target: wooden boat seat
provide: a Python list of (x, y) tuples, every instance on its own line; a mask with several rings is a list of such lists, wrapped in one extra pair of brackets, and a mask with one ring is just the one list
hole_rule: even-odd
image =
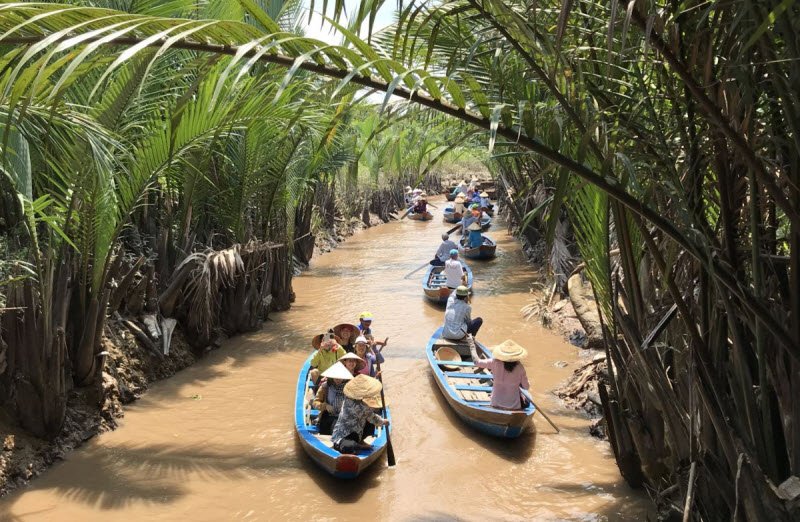
[(454, 349), (463, 357), (469, 357), (471, 356), (468, 343), (467, 345), (465, 341), (456, 341), (443, 338), (438, 338), (435, 342), (433, 346), (434, 348), (445, 347), (450, 347)]
[(453, 388), (460, 391), (468, 391), (489, 392), (493, 391), (491, 386), (486, 386), (464, 385), (457, 385)]
[(475, 367), (475, 364), (470, 361), (436, 361), (436, 364), (440, 366), (444, 365), (451, 366), (471, 367)]
[(446, 372), (445, 375), (446, 377), (460, 379), (493, 379), (493, 375), (489, 373), (468, 373), (450, 372)]

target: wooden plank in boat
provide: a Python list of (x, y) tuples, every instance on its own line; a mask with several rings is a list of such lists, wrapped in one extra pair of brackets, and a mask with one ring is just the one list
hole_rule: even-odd
[(492, 392), (492, 386), (485, 386), (463, 385), (455, 385), (454, 387), (456, 390), (463, 391)]
[(471, 373), (447, 372), (445, 374), (447, 378), (466, 379), (475, 379), (479, 380), (484, 379), (493, 379), (493, 374)]

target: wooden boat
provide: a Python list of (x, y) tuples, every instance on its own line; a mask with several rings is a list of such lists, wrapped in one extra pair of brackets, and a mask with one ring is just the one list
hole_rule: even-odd
[(466, 247), (466, 236), (461, 244), (464, 257), (471, 259), (485, 260), (492, 259), (496, 256), (496, 243), (486, 236), (483, 236), (483, 244), (477, 248), (470, 248)]
[(408, 219), (415, 220), (425, 221), (433, 219), (433, 215), (429, 212), (425, 211), (427, 212), (421, 214), (415, 213), (412, 212), (407, 215)]
[[(333, 448), (330, 435), (320, 435), (313, 421), (320, 412), (311, 408), (311, 402), (314, 396), (310, 380), (308, 379), (311, 357), (309, 357), (301, 368), (296, 389), (295, 408), (295, 428), (303, 448), (312, 460), (323, 469), (335, 477), (343, 479), (351, 479), (355, 478), (384, 455), (386, 449), (387, 439), (386, 430), (382, 427), (375, 427), (375, 437), (367, 437), (364, 441), (372, 445), (372, 449), (360, 449), (354, 454), (342, 454)], [(387, 406), (386, 411), (386, 418), (390, 419), (389, 410)]]
[(454, 213), (454, 206), (446, 206), (443, 211), (443, 218), (444, 222), (451, 223), (456, 223), (460, 222), (463, 216), (461, 213)]
[[(449, 405), (461, 419), (474, 428), (493, 436), (508, 438), (516, 438), (532, 425), (532, 418), (536, 408), (531, 401), (525, 410), (504, 410), (492, 408), (490, 402), (493, 378), (490, 371), (476, 367), (472, 361), (468, 345), (457, 341), (451, 341), (441, 338), (441, 326), (429, 340), (426, 350), (426, 354), (438, 387)], [(436, 351), (444, 347), (455, 350), (461, 357), (461, 361), (437, 360)], [(490, 358), (491, 354), (486, 347), (476, 341), (477, 354)], [(531, 397), (527, 391), (519, 389), (530, 401)]]
[(493, 217), (494, 215), (494, 208), (493, 206), (491, 207), (481, 207), (482, 212), (488, 216)]
[(483, 214), (482, 213), (481, 222), (481, 227), (482, 231), (487, 231), (490, 227), (492, 222), (492, 218), (487, 215)]
[(456, 197), (457, 194), (456, 194), (451, 191), (446, 193), (446, 197), (447, 201), (454, 201)]
[[(446, 277), (442, 273), (444, 266), (435, 266), (431, 265), (428, 269), (422, 281), (423, 292), (426, 298), (435, 303), (440, 304), (445, 304), (452, 290), (445, 285)], [(469, 266), (462, 262), (462, 266), (465, 267), (467, 275), (467, 286), (472, 292), (473, 274)]]

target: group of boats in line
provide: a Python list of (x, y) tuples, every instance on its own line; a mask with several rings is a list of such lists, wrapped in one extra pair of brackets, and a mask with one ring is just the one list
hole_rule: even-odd
[[(472, 359), (466, 340), (456, 341), (443, 338), (441, 326), (431, 336), (425, 348), (425, 355), (437, 386), (450, 407), (460, 419), (473, 428), (492, 436), (506, 438), (516, 438), (532, 426), (532, 418), (536, 410), (528, 390), (519, 389), (528, 400), (527, 406), (520, 410), (503, 410), (490, 407), (493, 378), (492, 372), (477, 366)], [(304, 450), (317, 465), (335, 477), (343, 479), (351, 479), (356, 477), (385, 454), (390, 443), (391, 425), (384, 427), (376, 427), (373, 436), (364, 440), (370, 447), (357, 450), (355, 454), (343, 454), (334, 449), (329, 436), (319, 434), (315, 421), (320, 412), (313, 409), (308, 398), (312, 395), (314, 385), (309, 376), (312, 354), (308, 357), (300, 371), (297, 383), (295, 402), (295, 428)], [(423, 279), (423, 288), (426, 298), (436, 303), (445, 303), (450, 293), (441, 274), (442, 267), (431, 266)], [(337, 336), (342, 335), (341, 343), (346, 343), (348, 331), (355, 332), (357, 327), (341, 323), (333, 329)], [(478, 354), (485, 358), (491, 358), (491, 350), (475, 339)], [(473, 274), (468, 265), (464, 264), (467, 275), (467, 286), (472, 290)], [(384, 405), (383, 417), (390, 419), (389, 407)], [(487, 219), (486, 229), (491, 225), (491, 216), (481, 216)], [(493, 249), (497, 246), (484, 236)], [(476, 260), (488, 257), (471, 257)]]

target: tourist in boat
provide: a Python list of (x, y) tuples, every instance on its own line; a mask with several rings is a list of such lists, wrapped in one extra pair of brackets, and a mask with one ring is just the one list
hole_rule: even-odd
[(482, 209), (489, 210), (493, 209), (493, 205), (490, 201), (489, 198), (489, 194), (485, 191), (484, 191), (480, 193), (480, 201), (479, 203)]
[(416, 214), (425, 214), (427, 211), (427, 197), (425, 193), (422, 193), (411, 211)]
[(471, 319), (471, 307), (469, 303), (469, 289), (463, 285), (458, 287), (448, 300), (444, 318), (445, 320), (442, 332), (442, 337), (446, 339), (455, 340), (462, 340), (467, 334), (476, 335), (481, 327), (483, 322), (481, 317)]
[(465, 209), (464, 202), (465, 204), (465, 199), (463, 195), (459, 195), (454, 199), (453, 210), (454, 214), (460, 214), (463, 216)]
[(363, 336), (359, 336), (355, 342), (355, 354), (366, 362), (364, 366), (359, 369), (358, 373), (368, 375), (372, 377), (376, 377), (376, 363), (382, 364), (385, 360), (381, 352), (383, 347), (382, 343), (376, 343), (371, 346), (369, 340)]
[(355, 353), (348, 353), (340, 358), (338, 362), (342, 363), (348, 370), (354, 376), (358, 375), (368, 365), (365, 359)]
[(480, 193), (476, 190), (472, 195), (471, 203), (480, 206), (481, 202)]
[(457, 186), (455, 188), (452, 193), (455, 194), (466, 194), (467, 188), (467, 186), (465, 180), (461, 180)]
[(387, 426), (390, 422), (375, 413), (375, 409), (382, 407), (380, 396), (382, 386), (379, 380), (366, 375), (358, 375), (344, 386), (343, 390), (345, 397), (339, 417), (333, 429), (331, 439), (334, 449), (344, 454), (354, 453), (359, 449), (370, 449), (371, 445), (364, 443), (363, 436), (364, 430), (367, 423), (377, 426)]
[(410, 186), (406, 186), (405, 189), (404, 195), (404, 199), (405, 207), (407, 208), (412, 206), (413, 200), (413, 194), (412, 189)]
[(319, 346), (312, 356), (310, 364), (311, 368), (309, 375), (315, 386), (318, 381), (321, 373), (328, 369), (347, 353), (337, 342), (333, 330), (329, 330), (326, 334), (323, 334)]
[(359, 314), (359, 323), (357, 326), (360, 335), (362, 335), (370, 339), (372, 335), (371, 325), (373, 320), (373, 314), (368, 311), (364, 311)]
[(527, 357), (527, 351), (512, 341), (508, 340), (499, 345), (492, 348), (492, 359), (483, 359), (478, 355), (472, 335), (468, 335), (467, 338), (473, 363), (478, 367), (491, 370), (493, 381), (491, 397), (491, 407), (508, 410), (518, 410), (527, 407), (528, 399), (521, 394), (520, 388), (528, 390), (530, 386), (525, 369), (520, 361)]
[(479, 220), (481, 215), (480, 210), (474, 208), (470, 208), (468, 212), (463, 215), (461, 222), (462, 237), (468, 235), (468, 229), (471, 224)]
[(344, 399), (344, 388), (348, 381), (352, 380), (354, 376), (350, 370), (341, 362), (337, 362), (321, 374), (323, 378), (312, 403), (312, 407), (320, 412), (317, 418), (317, 424), (320, 434), (325, 435), (330, 435), (339, 416)]
[(483, 243), (483, 237), (481, 231), (481, 225), (477, 222), (473, 222), (468, 228), (469, 234), (467, 240), (467, 246), (472, 249), (480, 247)]
[(461, 285), (466, 284), (466, 279), (467, 277), (463, 266), (459, 259), (459, 255), (458, 250), (455, 248), (450, 250), (449, 254), (449, 258), (445, 263), (443, 271), (446, 277), (446, 286), (451, 289), (455, 289)]
[(449, 239), (449, 234), (443, 232), (442, 237), (442, 242), (437, 250), (434, 258), (430, 262), (431, 265), (436, 266), (444, 266), (450, 255), (450, 251), (458, 248), (455, 242)]

